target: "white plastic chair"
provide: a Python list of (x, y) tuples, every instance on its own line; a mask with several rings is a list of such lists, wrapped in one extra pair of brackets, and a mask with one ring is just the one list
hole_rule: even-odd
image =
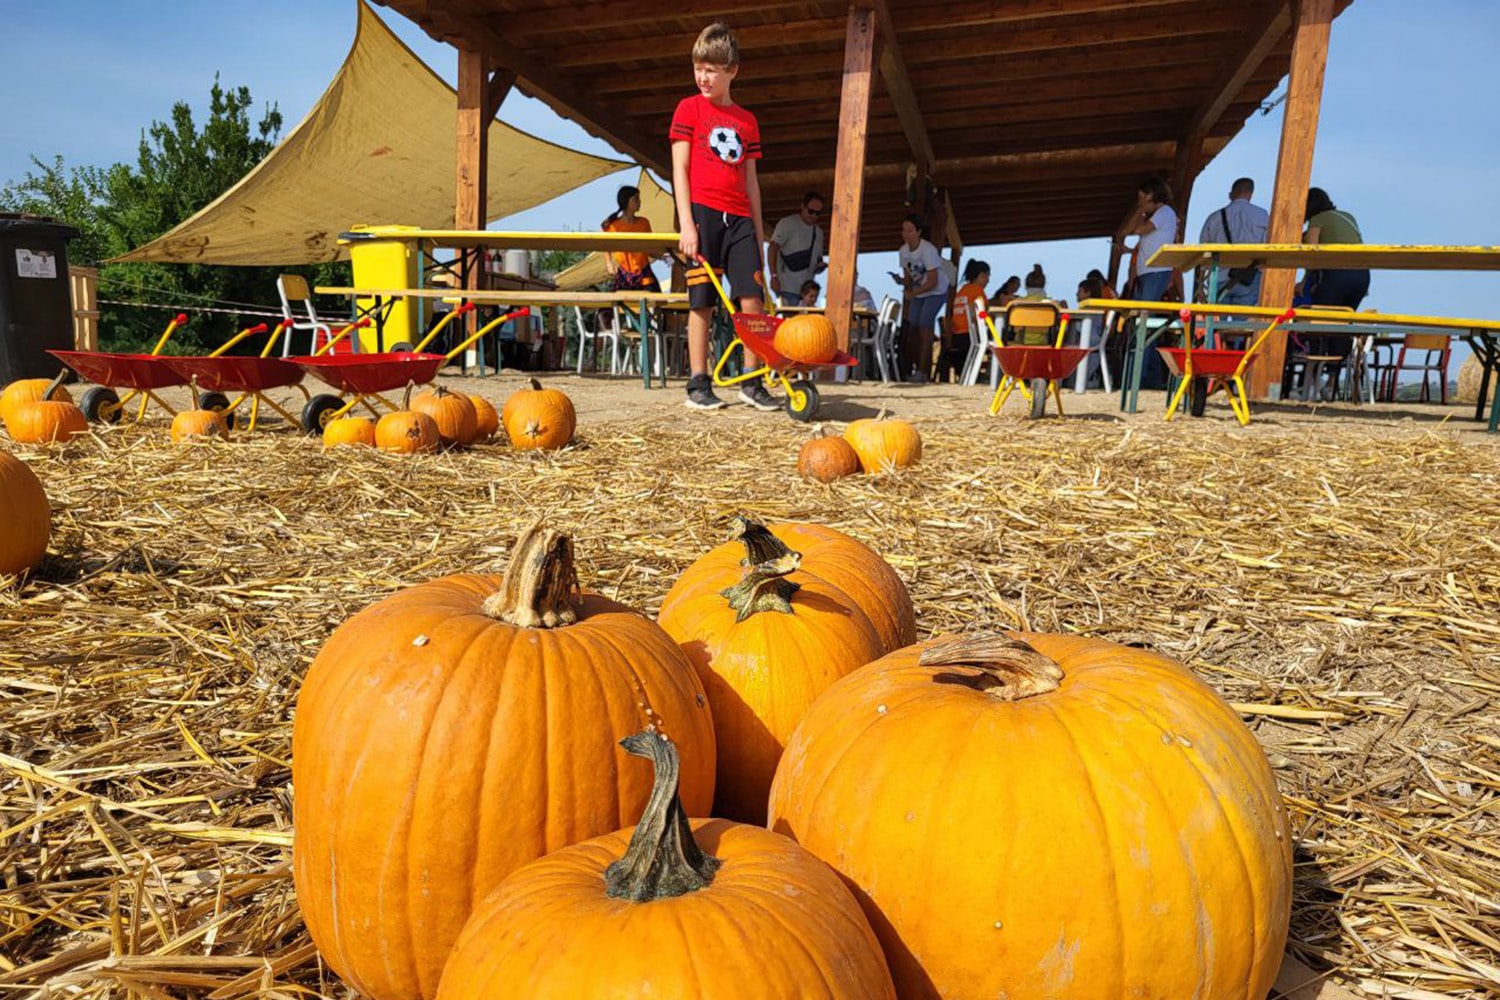
[[(282, 274), (276, 279), (284, 319), (291, 321), (291, 328), (282, 338), (284, 357), (291, 354), (294, 335), (300, 332), (310, 333), (310, 344), (307, 354), (313, 354), (333, 335), (330, 325), (317, 316), (305, 277), (298, 275)], [(358, 337), (350, 336), (349, 341), (352, 350), (358, 351)], [(300, 305), (305, 311), (305, 318), (299, 318), (296, 314), (296, 305)]]
[(988, 328), (978, 317), (975, 303), (969, 301), (966, 305), (970, 335), (970, 347), (961, 374), (961, 384), (968, 386), (976, 385), (986, 359), (992, 359), (993, 355), (990, 351), (990, 336)]
[(873, 358), (882, 383), (888, 384), (894, 381), (894, 374), (898, 369), (895, 351), (900, 319), (900, 301), (886, 295), (882, 300), (874, 329), (870, 336), (860, 339), (857, 343), (866, 353), (867, 358)]
[(579, 341), (576, 373), (582, 374), (586, 346), (591, 346), (595, 356), (594, 367), (597, 371), (601, 339), (607, 343), (610, 359), (610, 375), (618, 374), (620, 337), (618, 320), (613, 309), (607, 311), (591, 309), (592, 321), (586, 321), (583, 309), (577, 305), (573, 307), (579, 331)]

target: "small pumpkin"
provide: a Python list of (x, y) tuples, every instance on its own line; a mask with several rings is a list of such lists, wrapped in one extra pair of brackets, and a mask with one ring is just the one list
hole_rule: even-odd
[(1182, 665), (1155, 653), (1075, 636), (1011, 633), (935, 641), (898, 650), (838, 681), (812, 706), (788, 744), (771, 792), (770, 827), (793, 838), (835, 867), (853, 885), (882, 941), (900, 995), (911, 1000), (1006, 996), (1114, 1000), (1123, 997), (1264, 998), (1276, 977), (1287, 935), (1291, 898), (1291, 835), (1274, 776), (1257, 742), (1232, 708)]
[(0, 421), (9, 426), (12, 408), (22, 403), (29, 403), (41, 399), (51, 387), (50, 398), (55, 401), (73, 403), (72, 395), (60, 383), (54, 387), (52, 379), (35, 378), (17, 380), (6, 386), (0, 394)]
[(467, 395), (456, 393), (442, 386), (436, 386), (414, 396), (409, 409), (432, 417), (437, 426), (441, 444), (446, 447), (467, 447), (474, 443), (478, 433), (476, 409)]
[[(817, 572), (822, 560), (808, 560), (763, 526), (737, 516), (731, 542), (712, 551), (685, 571), (664, 599), (658, 619), (664, 629), (679, 643), (701, 678), (714, 709), (719, 748), (714, 815), (759, 825), (764, 823), (769, 786), (785, 742), (812, 701), (836, 679), (885, 653), (879, 632), (854, 597)], [(737, 557), (739, 550), (746, 554), (743, 567)]]
[(374, 446), (376, 441), (376, 425), (370, 418), (355, 416), (346, 416), (330, 421), (323, 428), (323, 444), (325, 449), (344, 447)]
[(0, 533), (0, 576), (17, 574), (37, 566), (44, 556), (50, 536), (50, 507), (40, 480), (27, 465), (8, 453), (0, 452), (0, 523), (5, 527)]
[(6, 421), (6, 428), (13, 440), (22, 443), (65, 443), (76, 434), (88, 433), (87, 418), (60, 387), (66, 372), (62, 372), (33, 398), (24, 398), (29, 392), (17, 397), (13, 402)]
[(170, 428), (171, 441), (178, 443), (204, 438), (215, 438), (226, 439), (228, 435), (227, 425), (222, 412), (200, 408), (200, 401), (195, 377), (191, 381), (193, 409), (180, 412), (175, 415)]
[(797, 471), (800, 476), (826, 483), (860, 472), (861, 468), (859, 457), (844, 438), (824, 434), (807, 440), (800, 450), (797, 463)]
[(375, 429), (375, 445), (381, 451), (397, 453), (423, 453), (435, 451), (440, 443), (439, 429), (434, 419), (426, 414), (410, 409), (412, 386), (408, 384), (403, 399), (401, 410), (384, 414), (380, 417)]
[(906, 421), (888, 418), (883, 408), (876, 417), (852, 421), (845, 430), (844, 437), (857, 454), (863, 471), (868, 474), (887, 472), (908, 467), (921, 459), (922, 445), (920, 435), (914, 427)]
[(794, 361), (812, 364), (823, 364), (833, 359), (839, 348), (837, 333), (825, 315), (816, 313), (795, 315), (781, 322), (776, 329), (773, 340), (773, 345), (778, 353)]
[(437, 1000), (574, 1000), (591, 997), (760, 998), (820, 997), (829, 1000), (895, 1000), (896, 995), (877, 940), (854, 898), (831, 869), (787, 839), (761, 828), (714, 819), (690, 820), (678, 797), (679, 757), (667, 736), (648, 729), (620, 741), (630, 754), (652, 759), (656, 776), (651, 798), (637, 826), (560, 850), (516, 870), (480, 904), (460, 935), (443, 975)]
[(498, 431), (500, 423), (499, 414), (491, 403), (484, 397), (474, 394), (467, 395), (476, 412), (477, 442), (485, 442), (491, 440)]
[(572, 441), (576, 426), (576, 413), (572, 402), (566, 394), (557, 389), (544, 389), (535, 378), (528, 380), (529, 387), (516, 390), (506, 401), (501, 410), (501, 422), (513, 447), (520, 450), (551, 450), (563, 447)]
[(363, 996), (407, 1000), (434, 996), (449, 951), (473, 905), (520, 865), (564, 846), (619, 829), (639, 816), (651, 793), (651, 776), (619, 767), (613, 735), (655, 724), (691, 753), (682, 791), (689, 811), (706, 815), (712, 802), (715, 746), (712, 720), (702, 686), (674, 641), (647, 617), (602, 596), (579, 589), (571, 539), (538, 523), (518, 540), (505, 575), (452, 575), (397, 592), (342, 623), (318, 652), (299, 694), (293, 729), (293, 779), (296, 790), (293, 868), (299, 904), (314, 941), (331, 966)]

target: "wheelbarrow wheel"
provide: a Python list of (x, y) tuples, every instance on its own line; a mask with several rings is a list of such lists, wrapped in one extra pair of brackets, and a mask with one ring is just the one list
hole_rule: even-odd
[(1190, 394), (1190, 412), (1193, 417), (1202, 417), (1205, 413), (1210, 381), (1204, 377), (1194, 377)]
[(402, 341), (395, 344), (389, 349), (390, 353), (410, 353), (414, 351), (414, 346), (411, 342)]
[(235, 426), (235, 414), (229, 410), (229, 400), (226, 395), (218, 392), (203, 393), (199, 398), (200, 409), (218, 412), (223, 416), (227, 430), (233, 430)]
[(344, 406), (344, 402), (340, 397), (329, 394), (319, 394), (311, 398), (302, 410), (301, 423), (303, 433), (310, 435), (321, 434), (332, 414)]
[(1030, 387), (1032, 395), (1030, 413), (1030, 419), (1038, 419), (1045, 416), (1049, 384), (1047, 379), (1031, 379)]
[(81, 398), (80, 407), (88, 421), (113, 424), (120, 422), (123, 412), (117, 393), (108, 387), (95, 387), (86, 391)]
[(810, 422), (814, 418), (819, 406), (819, 394), (813, 382), (805, 380), (792, 381), (784, 404), (789, 417), (800, 422)]

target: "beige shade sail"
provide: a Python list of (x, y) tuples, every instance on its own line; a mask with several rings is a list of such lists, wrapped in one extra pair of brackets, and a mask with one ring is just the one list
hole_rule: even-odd
[[(675, 232), (675, 208), (672, 195), (658, 183), (650, 173), (643, 168), (636, 186), (640, 190), (641, 206), (639, 215), (649, 221), (654, 232)], [(609, 279), (604, 253), (595, 252), (560, 273), (553, 279), (560, 290), (574, 291), (592, 287)]]
[[(456, 93), (392, 33), (364, 2), (359, 2), (357, 35), (346, 59), (320, 100), (282, 143), (226, 193), (163, 236), (115, 260), (238, 265), (308, 264), (347, 258), (347, 247), (338, 246), (338, 234), (358, 223), (405, 224), (434, 229), (453, 226), (455, 198)], [(488, 201), (490, 220), (521, 212), (630, 164), (568, 150), (496, 121), (489, 128)]]

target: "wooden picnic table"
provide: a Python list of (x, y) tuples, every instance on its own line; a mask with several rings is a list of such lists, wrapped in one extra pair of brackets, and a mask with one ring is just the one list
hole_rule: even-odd
[(1169, 244), (1159, 248), (1146, 263), (1152, 266), (1166, 266), (1181, 271), (1203, 264), (1234, 268), (1259, 264), (1267, 268), (1297, 269), (1500, 270), (1500, 246), (1443, 246), (1352, 244), (1297, 244)]
[[(1476, 419), (1483, 419), (1484, 398), (1492, 363), (1500, 365), (1500, 320), (1492, 320), (1326, 309), (1308, 307), (1295, 309), (1293, 324), (1319, 324), (1318, 332), (1328, 334), (1347, 333), (1352, 336), (1380, 330), (1444, 330), (1456, 332), (1470, 342), (1486, 367)], [(1088, 299), (1079, 304), (1083, 307), (1113, 310), (1135, 316), (1135, 364), (1122, 373), (1122, 410), (1136, 413), (1141, 377), (1141, 360), (1149, 339), (1146, 320), (1153, 315), (1169, 319), (1160, 329), (1168, 329), (1185, 309), (1192, 316), (1219, 316), (1272, 319), (1284, 314), (1284, 310), (1268, 307), (1110, 299)], [(1496, 390), (1487, 427), (1491, 433), (1500, 428), (1500, 390)]]
[[(481, 305), (499, 305), (515, 307), (572, 306), (599, 308), (638, 305), (636, 313), (640, 335), (640, 365), (644, 387), (651, 388), (651, 368), (649, 362), (649, 313), (653, 306), (687, 301), (687, 294), (638, 291), (595, 292), (479, 290), (441, 288), (361, 288), (350, 286), (319, 286), (314, 289), (317, 294), (334, 295), (369, 300), (372, 304), (357, 311), (358, 316), (372, 316), (376, 321), (378, 345), (384, 350), (384, 332), (380, 325), (387, 305), (403, 298), (438, 299), (456, 303), (466, 301)], [(662, 364), (662, 382), (665, 387), (665, 364)]]

